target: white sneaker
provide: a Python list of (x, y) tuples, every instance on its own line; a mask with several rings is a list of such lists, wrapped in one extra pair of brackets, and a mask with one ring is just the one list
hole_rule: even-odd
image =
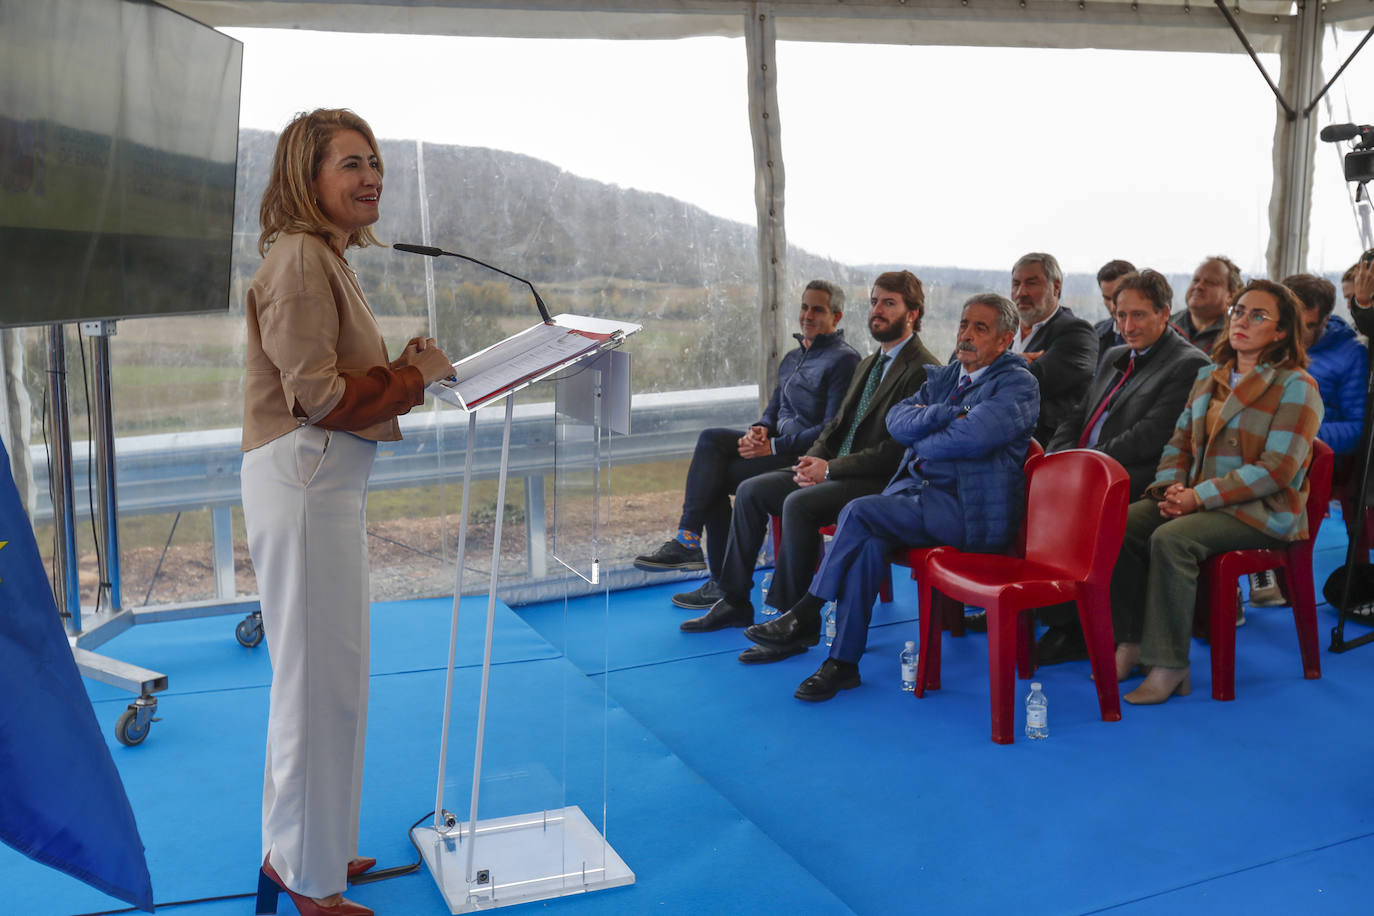
[(1252, 606), (1259, 607), (1286, 606), (1288, 602), (1283, 595), (1273, 571), (1267, 570), (1250, 574), (1250, 589), (1249, 602)]

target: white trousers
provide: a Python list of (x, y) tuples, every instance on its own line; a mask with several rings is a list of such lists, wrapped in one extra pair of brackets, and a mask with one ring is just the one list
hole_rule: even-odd
[(347, 862), (357, 851), (369, 673), (369, 612), (368, 565), (364, 521), (367, 479), (375, 457), (376, 444), (344, 432), (329, 432), (307, 425), (244, 454), (242, 466), (242, 499), (249, 546), (259, 588), (266, 641), (273, 669), (263, 794), (262, 851), (288, 887), (300, 894), (320, 898), (345, 890)]

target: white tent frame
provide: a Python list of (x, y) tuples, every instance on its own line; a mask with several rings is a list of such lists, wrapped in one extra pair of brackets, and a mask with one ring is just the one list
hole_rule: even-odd
[(766, 3), (731, 0), (368, 0), (160, 0), (166, 5), (212, 26), (294, 28), (331, 31), (507, 37), (625, 39), (670, 39), (704, 36), (744, 37), (748, 64), (748, 107), (754, 152), (757, 243), (760, 272), (760, 399), (774, 387), (779, 359), (789, 346), (791, 303), (786, 302), (786, 250), (783, 151), (777, 97), (776, 43), (781, 40), (1001, 47), (1090, 48), (1244, 53), (1247, 49), (1279, 54), (1281, 69), (1276, 95), (1267, 269), (1272, 277), (1302, 271), (1306, 259), (1314, 161), (1316, 95), (1321, 89), (1322, 36), (1327, 25), (1353, 30), (1374, 27), (1374, 2), (1363, 0), (1280, 2), (1276, 0), (1250, 0), (1232, 5), (1150, 0), (780, 0)]

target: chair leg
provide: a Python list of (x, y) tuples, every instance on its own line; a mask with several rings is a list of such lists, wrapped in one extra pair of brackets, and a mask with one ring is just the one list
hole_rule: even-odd
[(1079, 617), (1089, 651), (1090, 661), (1099, 702), (1102, 721), (1121, 721), (1119, 690), (1116, 671), (1109, 589), (1102, 587), (1094, 587), (1085, 583), (1077, 602)]
[(1017, 615), (1017, 623), (1016, 664), (1017, 674), (1020, 679), (1028, 679), (1033, 677), (1038, 665), (1036, 654), (1036, 616), (1029, 612), (1024, 612)]
[(891, 603), (893, 600), (893, 591), (891, 569), (889, 564), (885, 573), (884, 579), (880, 585), (879, 594), (880, 601), (884, 603)]
[(1318, 625), (1317, 621), (1314, 583), (1311, 572), (1310, 555), (1305, 562), (1291, 563), (1280, 571), (1280, 577), (1290, 597), (1303, 665), (1305, 679), (1319, 679), (1321, 674)]
[(1022, 615), (994, 607), (988, 607), (988, 638), (991, 726), (991, 738), (994, 743), (1009, 744), (1014, 742), (1015, 716), (1014, 711), (1015, 672), (1018, 632)]
[(919, 603), (919, 634), (918, 661), (915, 694), (916, 698), (923, 698), (925, 690), (936, 690), (940, 688), (940, 661), (942, 636), (940, 622), (941, 610), (933, 595), (944, 597), (921, 583), (918, 587)]
[(962, 638), (966, 635), (965, 610), (963, 603), (950, 598), (942, 593), (936, 592), (936, 601), (941, 604), (943, 625), (952, 637)]
[(1222, 574), (1221, 567), (1210, 569), (1205, 564), (1198, 584), (1199, 592), (1208, 595), (1209, 611), (1209, 640), (1210, 644), (1213, 699), (1221, 701), (1234, 701), (1235, 659), (1236, 632), (1234, 611), (1229, 610), (1235, 599), (1236, 577)]

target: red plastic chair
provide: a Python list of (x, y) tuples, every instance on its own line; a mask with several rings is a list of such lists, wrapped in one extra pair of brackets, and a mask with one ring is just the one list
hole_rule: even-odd
[(955, 552), (934, 553), (926, 562), (926, 577), (920, 588), (921, 637), (916, 689), (919, 698), (930, 685), (922, 680), (930, 674), (927, 656), (940, 637), (934, 622), (933, 593), (938, 590), (953, 600), (985, 607), (988, 618), (991, 736), (995, 743), (1012, 744), (1015, 719), (1013, 707), (1018, 647), (1029, 643), (1034, 609), (1070, 601), (1076, 602), (1088, 647), (1103, 722), (1121, 720), (1115, 665), (1109, 590), (1111, 575), (1124, 537), (1130, 478), (1120, 464), (1102, 452), (1077, 448), (1029, 460), (1025, 557)]
[(1253, 549), (1230, 551), (1210, 557), (1203, 562), (1198, 585), (1196, 614), (1209, 616), (1208, 632), (1211, 651), (1212, 693), (1214, 699), (1224, 701), (1234, 700), (1236, 626), (1231, 608), (1235, 606), (1237, 581), (1240, 576), (1265, 570), (1275, 570), (1280, 586), (1291, 602), (1305, 677), (1313, 680), (1321, 677), (1312, 557), (1314, 545), (1329, 504), (1334, 457), (1331, 448), (1320, 440), (1313, 440), (1313, 458), (1309, 471), (1310, 487), (1306, 510), (1310, 538), (1276, 549)]
[[(936, 613), (935, 623), (955, 637), (964, 637), (965, 631), (964, 606), (937, 591), (933, 597), (933, 607)], [(923, 579), (926, 562), (934, 553), (955, 550), (947, 546), (907, 548), (895, 552), (891, 558), (893, 564), (911, 568), (911, 579), (919, 582)], [(929, 689), (939, 689), (939, 645), (929, 660), (933, 666), (929, 675)], [(1016, 540), (1008, 551), (1008, 555), (1021, 557), (1024, 553), (1025, 523), (1024, 517)], [(1034, 458), (1042, 457), (1045, 453), (1043, 447), (1035, 440), (1031, 438), (1026, 455), (1027, 464)], [(1028, 655), (1022, 660), (1019, 646), (1018, 666), (1026, 678), (1030, 676)]]
[[(912, 580), (919, 580), (924, 568), (926, 559), (932, 552), (954, 549), (946, 546), (919, 548), (907, 548), (896, 551), (890, 559), (892, 564), (910, 567)], [(962, 637), (965, 633), (962, 605), (951, 601), (940, 594), (936, 599), (939, 609), (948, 611), (941, 616), (951, 635)], [(781, 545), (781, 522), (779, 516), (769, 516), (775, 558), (779, 553)], [(886, 604), (893, 601), (891, 570), (880, 586), (879, 599)], [(1045, 454), (1043, 447), (1035, 440), (1031, 438), (1027, 451), (1027, 460)], [(823, 536), (833, 536), (838, 528), (835, 524), (818, 528), (818, 533)], [(1024, 542), (1024, 528), (1018, 538), (1015, 555), (1020, 555)], [(938, 688), (938, 658), (937, 661), (936, 685)]]

